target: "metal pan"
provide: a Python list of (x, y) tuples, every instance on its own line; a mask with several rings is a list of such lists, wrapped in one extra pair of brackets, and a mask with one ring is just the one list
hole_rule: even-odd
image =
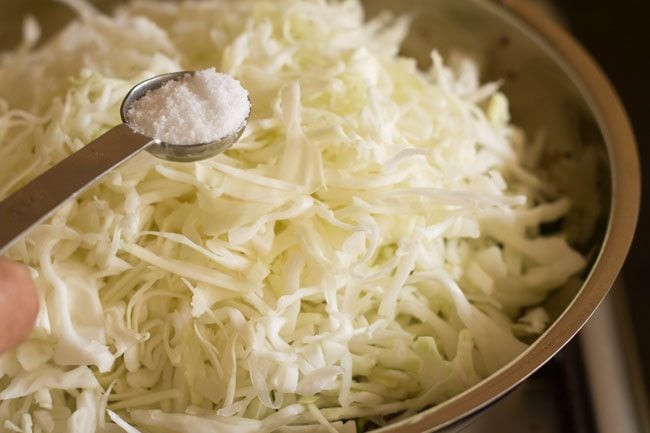
[[(431, 49), (436, 48), (445, 53), (454, 48), (475, 55), (483, 62), (483, 80), (505, 78), (504, 91), (510, 99), (515, 123), (530, 131), (545, 129), (548, 141), (561, 148), (568, 146), (594, 146), (602, 155), (599, 178), (601, 210), (596, 232), (582, 247), (593, 259), (582, 286), (569, 286), (556, 292), (545, 304), (554, 322), (525, 352), (502, 369), (472, 388), (439, 405), (376, 431), (412, 433), (430, 431), (458, 431), (471, 414), (475, 414), (508, 392), (546, 362), (572, 338), (591, 316), (612, 285), (623, 263), (632, 240), (639, 210), (640, 172), (634, 136), (622, 104), (608, 80), (582, 47), (557, 24), (527, 0), (400, 0), (368, 0), (364, 3), (369, 16), (386, 9), (399, 13), (410, 13), (414, 18), (412, 30), (403, 47), (403, 54), (415, 57), (421, 66), (427, 66)], [(47, 33), (71, 17), (67, 12), (52, 11), (53, 4), (39, 1), (13, 2), (0, 0), (0, 8), (5, 11), (0, 18), (0, 26), (5, 32), (19, 25), (23, 10), (36, 14), (44, 24)], [(3, 37), (5, 44), (12, 39)], [(99, 1), (103, 5), (111, 2)]]

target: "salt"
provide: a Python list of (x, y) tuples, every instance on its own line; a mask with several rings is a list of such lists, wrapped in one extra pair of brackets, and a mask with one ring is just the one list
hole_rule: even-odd
[(247, 92), (236, 79), (210, 68), (190, 74), (185, 74), (181, 79), (169, 81), (159, 88), (150, 91), (133, 103), (127, 112), (127, 122), (137, 132), (169, 144), (184, 145), (206, 143), (218, 140), (234, 133), (243, 127), (250, 113), (250, 104)]

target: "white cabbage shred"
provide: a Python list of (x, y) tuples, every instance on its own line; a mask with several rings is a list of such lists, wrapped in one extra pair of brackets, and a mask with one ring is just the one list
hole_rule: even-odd
[(170, 164), (145, 153), (123, 165), (28, 234), (8, 255), (32, 267), (43, 303), (34, 333), (21, 347), (0, 357), (0, 432), (253, 432), (356, 431), (352, 419), (362, 417), (382, 426), (387, 415), (404, 417), (458, 394), (510, 362), (528, 347), (520, 339), (543, 331), (549, 316), (537, 304), (584, 267), (586, 261), (567, 244), (562, 233), (542, 237), (539, 224), (560, 220), (570, 210), (569, 200), (542, 191), (543, 180), (521, 162), (525, 136), (509, 123), (508, 102), (495, 84), (479, 85), (477, 65), (465, 58), (457, 69), (448, 68), (434, 52), (432, 69), (421, 73), (412, 60), (396, 55), (409, 22), (384, 15), (365, 23), (359, 2), (314, 0), (181, 2), (133, 2), (109, 17), (73, 1), (81, 17), (42, 47), (34, 48), (39, 32), (29, 20), (23, 45), (0, 60), (0, 198), (5, 196), (118, 122), (118, 107), (128, 88), (143, 79), (163, 72), (214, 67), (239, 79), (250, 93), (253, 109), (247, 131), (233, 149), (208, 161)]

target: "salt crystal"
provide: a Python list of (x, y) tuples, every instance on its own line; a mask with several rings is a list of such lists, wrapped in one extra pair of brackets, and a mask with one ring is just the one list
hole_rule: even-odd
[(133, 103), (127, 112), (127, 122), (133, 129), (142, 134), (169, 144), (185, 145), (212, 142), (234, 133), (244, 126), (251, 109), (247, 92), (236, 79), (210, 68), (190, 74), (185, 74), (181, 79), (169, 81), (159, 88), (150, 91)]

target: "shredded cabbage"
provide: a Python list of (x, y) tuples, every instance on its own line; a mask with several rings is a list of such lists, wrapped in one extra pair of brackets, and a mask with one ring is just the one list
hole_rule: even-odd
[(170, 163), (144, 153), (120, 167), (35, 229), (9, 251), (9, 256), (31, 266), (43, 302), (35, 331), (24, 345), (0, 358), (0, 432), (250, 432), (355, 431), (355, 417), (379, 426), (447, 400), (506, 365), (526, 349), (525, 342), (544, 330), (549, 317), (538, 303), (582, 269), (586, 261), (568, 245), (563, 232), (542, 236), (539, 226), (564, 218), (571, 203), (548, 188), (540, 175), (522, 163), (526, 137), (509, 122), (508, 101), (495, 83), (480, 85), (477, 64), (467, 57), (452, 69), (434, 52), (431, 70), (420, 72), (413, 60), (397, 56), (409, 20), (382, 15), (365, 23), (358, 1), (293, 0), (232, 2), (215, 0), (183, 3), (133, 2), (108, 17), (77, 1), (66, 1), (78, 10), (80, 18), (40, 48), (35, 48), (39, 30), (30, 19), (21, 48), (2, 55), (0, 72), (0, 198), (5, 196), (118, 122), (118, 106), (130, 86), (154, 74), (212, 66), (239, 79), (250, 93), (253, 110), (246, 132), (230, 152), (197, 163)]

